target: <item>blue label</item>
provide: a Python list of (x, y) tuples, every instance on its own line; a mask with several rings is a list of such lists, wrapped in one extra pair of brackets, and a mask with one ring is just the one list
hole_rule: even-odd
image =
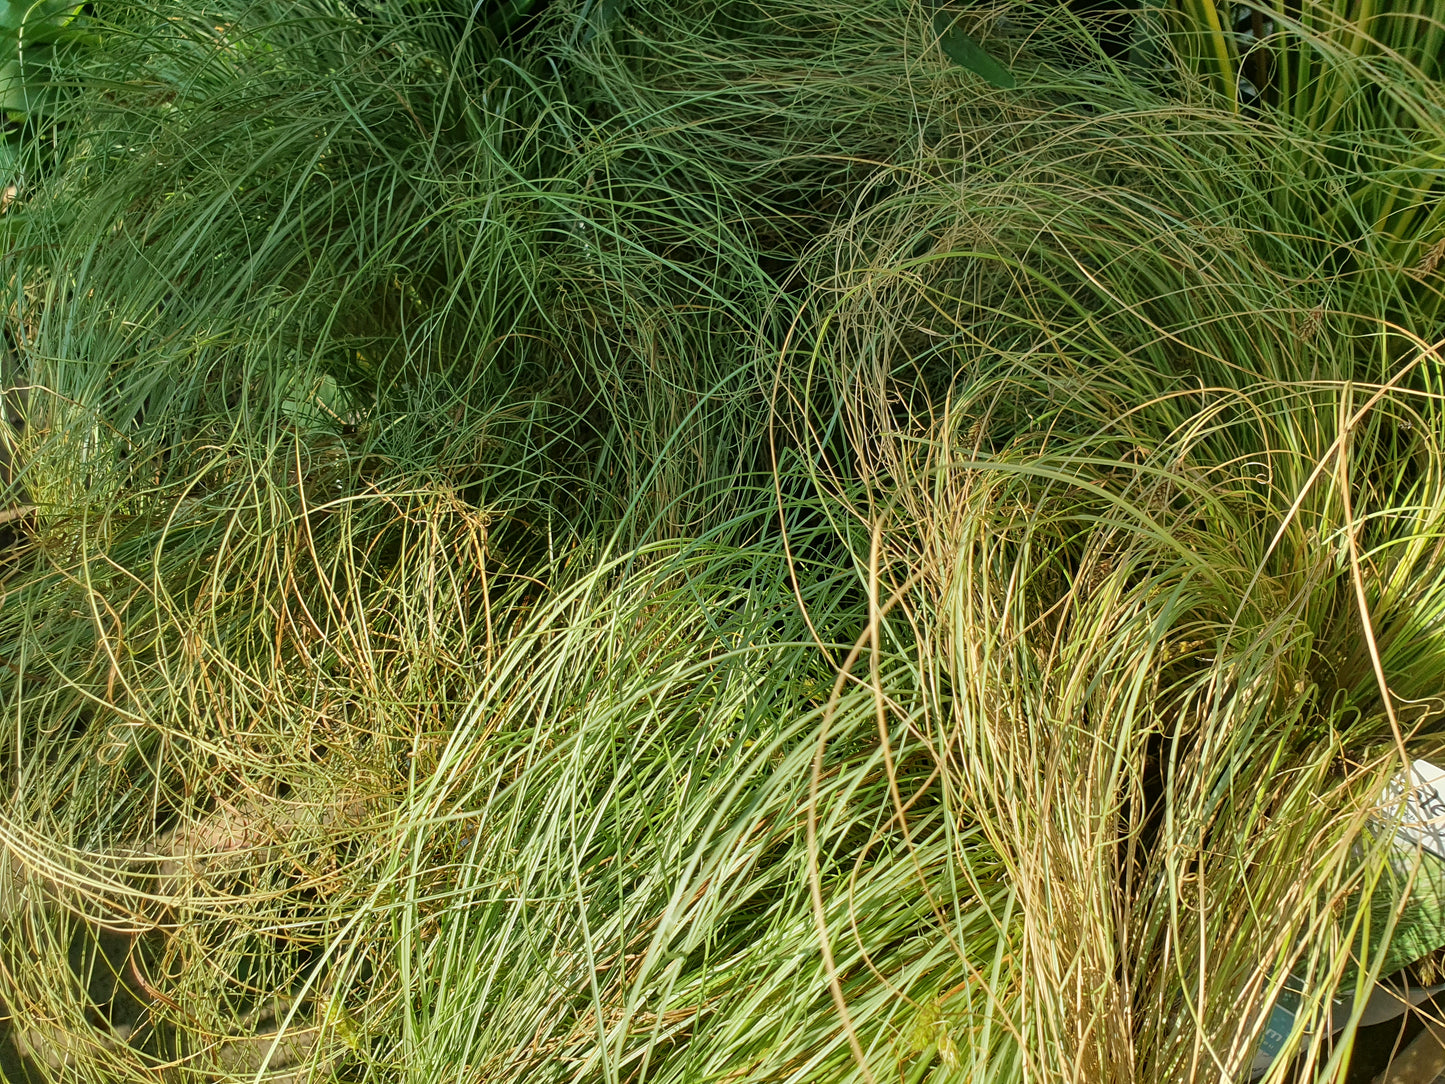
[(1284, 1045), (1293, 1027), (1295, 1019), (1294, 1011), (1277, 1002), (1272, 1009), (1265, 1026), (1259, 1052), (1270, 1057), (1277, 1055)]

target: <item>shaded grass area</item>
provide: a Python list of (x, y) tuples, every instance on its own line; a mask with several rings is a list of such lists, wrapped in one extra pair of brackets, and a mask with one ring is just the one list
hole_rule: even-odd
[[(973, 9), (969, 26), (1020, 74), (1018, 91), (992, 90), (938, 52), (932, 11), (893, 3), (550, 5), (520, 49), (459, 10), (264, 4), (221, 14), (115, 6), (104, 55), (90, 56), (51, 133), (65, 149), (4, 216), (16, 499), (34, 507), (8, 551), (0, 615), (2, 996), (15, 1044), (41, 1079), (1166, 1081), (1246, 1078), (1266, 1008), (1292, 974), (1316, 997), (1395, 971), (1420, 949), (1389, 929), (1404, 894), (1368, 814), (1401, 755), (1439, 755), (1442, 589), (1439, 275), (1412, 248), (1317, 206), (1393, 169), (1284, 114), (1241, 112), (1172, 68), (1131, 69), (1102, 56), (1063, 13)], [(1351, 1046), (1300, 1031), (1267, 1079), (1346, 1079)], [(1410, 92), (1424, 117), (1441, 104), (1431, 82)]]

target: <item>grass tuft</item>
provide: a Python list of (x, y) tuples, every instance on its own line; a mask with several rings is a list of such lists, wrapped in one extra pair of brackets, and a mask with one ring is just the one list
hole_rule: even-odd
[(1174, 64), (1109, 61), (1072, 16), (965, 5), (956, 26), (1012, 72), (1016, 88), (993, 87), (940, 49), (934, 9), (895, 2), (552, 4), (505, 32), (449, 4), (368, 7), (313, 1), (223, 9), (97, 4), (106, 46), (78, 60), (31, 171), (4, 212), (7, 546), (1, 591), (0, 985), (15, 1062), (39, 1078), (88, 1080), (1121, 1081), (1248, 1080), (1269, 1007), (1288, 985), (1303, 1001), (1297, 1028), (1264, 1079), (1341, 1081), (1365, 1064), (1319, 1026), (1327, 1003), (1434, 950), (1412, 926), (1425, 890), (1399, 874), (1373, 808), (1401, 758), (1442, 756), (1440, 282), (1425, 213), (1378, 209), (1439, 88), (1390, 85), (1419, 105), (1405, 148), (1341, 157), (1343, 131), (1265, 100), (1243, 111)]

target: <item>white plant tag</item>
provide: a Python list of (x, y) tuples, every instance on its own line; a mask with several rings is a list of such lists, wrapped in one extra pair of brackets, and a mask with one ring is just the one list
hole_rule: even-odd
[[(1394, 845), (1401, 850), (1414, 853), (1417, 847), (1445, 862), (1445, 771), (1424, 760), (1414, 760), (1407, 772), (1401, 772), (1386, 785), (1378, 807), (1379, 821), (1395, 830)], [(1259, 1077), (1272, 1064), (1293, 1030), (1300, 1005), (1300, 994), (1291, 981), (1267, 1012), (1264, 1033), (1251, 1067), (1253, 1077)], [(1395, 1017), (1444, 989), (1445, 985), (1394, 990), (1376, 984), (1367, 992), (1367, 1001), (1361, 1015), (1360, 1027)], [(1325, 1014), (1324, 1027), (1330, 1034), (1344, 1027), (1353, 1011), (1354, 998), (1346, 996), (1335, 998)]]
[(1396, 841), (1410, 848), (1417, 846), (1445, 861), (1445, 771), (1423, 760), (1414, 760), (1410, 768), (1408, 789), (1403, 773), (1386, 786), (1383, 805), (1392, 811), (1397, 824)]

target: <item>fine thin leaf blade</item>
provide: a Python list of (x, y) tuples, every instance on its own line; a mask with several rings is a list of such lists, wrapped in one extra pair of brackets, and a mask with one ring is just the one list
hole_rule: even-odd
[(957, 64), (978, 75), (993, 86), (1005, 89), (1013, 89), (1017, 85), (1014, 76), (943, 12), (935, 13), (935, 29), (939, 36), (939, 45), (946, 56)]

